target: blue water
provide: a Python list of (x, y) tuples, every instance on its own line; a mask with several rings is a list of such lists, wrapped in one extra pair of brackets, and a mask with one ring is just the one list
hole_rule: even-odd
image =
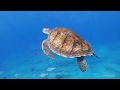
[[(0, 78), (3, 79), (58, 79), (120, 79), (120, 58), (119, 60), (120, 52), (120, 11), (0, 11)], [(81, 72), (78, 66), (76, 58), (65, 58), (56, 54), (52, 52), (51, 52), (55, 59), (53, 60), (47, 57), (43, 52), (41, 48), (42, 41), (46, 39), (47, 35), (42, 32), (43, 27), (44, 28), (48, 28), (52, 29), (56, 27), (64, 27), (69, 29), (75, 32), (91, 44), (92, 48), (95, 53), (99, 58), (88, 56), (85, 57), (87, 64), (87, 68), (86, 72)], [(52, 71), (48, 71), (51, 67)]]

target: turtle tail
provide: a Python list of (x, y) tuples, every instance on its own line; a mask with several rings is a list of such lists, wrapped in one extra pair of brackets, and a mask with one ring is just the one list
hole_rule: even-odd
[(93, 53), (93, 54), (96, 58), (100, 58), (98, 56)]
[(105, 59), (107, 58), (103, 58), (99, 57), (93, 53), (93, 55), (90, 55), (93, 56), (94, 55), (96, 58), (101, 59)]

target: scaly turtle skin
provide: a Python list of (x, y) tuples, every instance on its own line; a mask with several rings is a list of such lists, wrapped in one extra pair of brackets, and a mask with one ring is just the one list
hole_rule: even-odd
[(48, 38), (42, 42), (42, 49), (43, 51), (48, 57), (53, 58), (53, 57), (50, 52), (51, 49), (54, 53), (55, 53), (61, 56), (65, 57), (72, 58), (76, 57), (77, 59), (78, 65), (80, 69), (82, 72), (86, 71), (87, 64), (86, 63), (86, 59), (85, 61), (84, 56), (90, 55), (94, 55), (93, 51), (89, 43), (88, 43), (83, 39), (75, 33), (72, 31), (66, 28), (55, 28), (51, 30), (48, 28), (43, 28), (43, 33), (48, 34)]

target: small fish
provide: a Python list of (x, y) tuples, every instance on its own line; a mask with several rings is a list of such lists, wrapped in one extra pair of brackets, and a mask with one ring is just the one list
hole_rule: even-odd
[(48, 73), (42, 73), (41, 72), (40, 77), (44, 77), (48, 75)]
[(49, 71), (51, 71), (57, 68), (50, 67), (46, 70)]

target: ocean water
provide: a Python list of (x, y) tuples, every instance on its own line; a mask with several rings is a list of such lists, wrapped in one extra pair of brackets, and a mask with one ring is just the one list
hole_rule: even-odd
[[(0, 11), (0, 79), (120, 79), (120, 57), (119, 59), (120, 53), (120, 11)], [(48, 28), (52, 29), (56, 27), (62, 27), (67, 28), (71, 30), (79, 35), (88, 42), (90, 43), (94, 52), (99, 58), (94, 57), (90, 56), (85, 56), (85, 59), (87, 63), (87, 69), (84, 73), (79, 69), (76, 58), (67, 58), (60, 56), (56, 54), (51, 51), (51, 53), (54, 57), (56, 59), (52, 59), (46, 56), (43, 52), (41, 48), (42, 41), (46, 39), (48, 35), (43, 33), (42, 30), (44, 28)]]

